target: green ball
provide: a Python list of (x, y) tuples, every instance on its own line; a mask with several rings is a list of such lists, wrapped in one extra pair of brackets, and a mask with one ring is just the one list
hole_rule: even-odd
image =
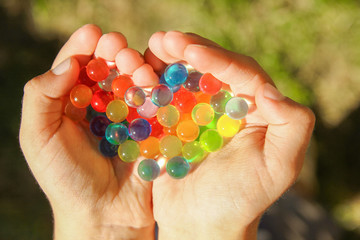
[(200, 142), (201, 146), (205, 151), (210, 152), (214, 152), (220, 149), (222, 149), (221, 148), (223, 144), (223, 139), (221, 135), (219, 134), (217, 130), (212, 129), (208, 129), (201, 134), (200, 138)]
[(182, 149), (183, 157), (189, 162), (200, 162), (203, 158), (205, 154), (204, 150), (201, 148), (201, 144), (197, 141), (192, 141), (194, 142), (189, 142), (184, 145)]
[(210, 100), (210, 104), (213, 109), (215, 112), (216, 113), (223, 114), (225, 111), (225, 107), (228, 100), (232, 97), (231, 95), (228, 91), (224, 90), (220, 90), (217, 94), (213, 95)]
[(157, 162), (153, 159), (143, 159), (145, 160), (141, 161), (138, 167), (138, 173), (141, 178), (146, 181), (152, 181), (158, 177), (160, 173), (160, 168)]
[(178, 156), (172, 158), (167, 162), (166, 167), (167, 172), (172, 178), (179, 179), (183, 178), (186, 176), (190, 169), (190, 165), (189, 164), (184, 157)]
[(127, 140), (119, 146), (118, 150), (118, 154), (121, 160), (128, 163), (131, 162), (135, 161), (139, 156), (140, 154), (140, 149), (138, 143), (132, 140)]

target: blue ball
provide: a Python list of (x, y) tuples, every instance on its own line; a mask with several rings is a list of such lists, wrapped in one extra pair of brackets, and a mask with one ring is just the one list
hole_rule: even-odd
[(96, 136), (101, 137), (105, 136), (105, 133), (107, 126), (112, 122), (105, 116), (100, 115), (93, 118), (90, 122), (90, 129), (92, 133)]
[(146, 181), (152, 181), (158, 177), (160, 173), (160, 169), (159, 165), (155, 160), (151, 159), (146, 159), (142, 161), (141, 162), (138, 166), (138, 173), (141, 178)]
[(181, 87), (181, 85), (169, 86), (169, 85), (165, 80), (164, 74), (162, 74), (159, 80), (159, 84), (163, 84), (168, 86), (172, 91), (174, 93), (178, 91)]
[(183, 84), (186, 80), (188, 76), (188, 71), (186, 67), (182, 64), (178, 63), (174, 63), (174, 64), (169, 65), (165, 70), (164, 74), (165, 80), (170, 87)]
[(167, 162), (166, 166), (166, 170), (169, 175), (173, 178), (178, 179), (184, 178), (188, 173), (190, 169), (190, 165), (189, 164), (184, 157), (178, 156), (172, 158)]
[(128, 137), (128, 128), (122, 123), (111, 123), (106, 129), (105, 136), (107, 140), (110, 143), (114, 145), (118, 145), (126, 141)]
[(114, 157), (118, 155), (118, 145), (114, 145), (110, 143), (105, 139), (107, 138), (102, 138), (99, 143), (99, 150), (103, 156), (108, 157)]
[(151, 132), (151, 127), (150, 123), (146, 120), (141, 118), (139, 118), (132, 121), (129, 126), (129, 135), (133, 140), (138, 141), (142, 141), (146, 139), (150, 136)]

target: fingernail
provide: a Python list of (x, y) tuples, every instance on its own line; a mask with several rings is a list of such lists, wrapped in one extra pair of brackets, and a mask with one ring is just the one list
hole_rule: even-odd
[(63, 74), (70, 68), (71, 60), (72, 59), (68, 58), (62, 62), (53, 69), (52, 68), (52, 72), (56, 75), (61, 75)]
[(187, 47), (195, 47), (202, 48), (206, 48), (209, 46), (197, 44), (192, 44)]
[(266, 83), (264, 88), (263, 93), (264, 97), (272, 100), (281, 101), (285, 99), (285, 95), (284, 97), (275, 87), (268, 83)]

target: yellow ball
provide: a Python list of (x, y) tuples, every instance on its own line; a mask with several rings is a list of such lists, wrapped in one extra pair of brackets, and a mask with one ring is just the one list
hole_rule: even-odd
[(168, 106), (161, 107), (158, 109), (157, 114), (157, 119), (160, 124), (165, 127), (170, 127), (175, 126), (178, 122), (180, 118), (180, 114), (176, 107), (172, 105), (166, 105)]
[(241, 120), (235, 120), (224, 114), (218, 120), (217, 125), (217, 129), (218, 133), (224, 137), (232, 137), (236, 135), (239, 132), (241, 124)]
[(128, 107), (124, 101), (120, 100), (112, 100), (107, 106), (106, 111), (106, 115), (110, 121), (111, 120), (113, 122), (120, 122), (124, 121), (127, 116), (129, 112)]

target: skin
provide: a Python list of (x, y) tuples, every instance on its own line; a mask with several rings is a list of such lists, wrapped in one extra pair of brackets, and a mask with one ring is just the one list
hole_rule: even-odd
[[(61, 50), (56, 58), (50, 71), (29, 81), (24, 88), (23, 110), (20, 132), (20, 144), (31, 170), (50, 201), (55, 219), (55, 239), (153, 239), (154, 220), (159, 224), (159, 239), (256, 239), (257, 224), (263, 212), (293, 184), (299, 174), (315, 120), (313, 113), (307, 108), (283, 96), (274, 88), (271, 79), (259, 65), (251, 58), (225, 50), (216, 44), (195, 34), (186, 34), (176, 31), (155, 33), (149, 40), (149, 47), (143, 56), (133, 49), (128, 49), (126, 39), (119, 33), (102, 34), (96, 25), (86, 25), (75, 32)], [(184, 60), (201, 72), (209, 72), (228, 85), (235, 94), (244, 97), (252, 103), (245, 127), (219, 151), (211, 154), (199, 165), (194, 167), (186, 178), (179, 180), (172, 179), (165, 173), (152, 183), (141, 180), (135, 172), (138, 163), (126, 164), (116, 159), (102, 158), (96, 147), (96, 141), (90, 135), (85, 123), (76, 124), (63, 115), (64, 98), (75, 84), (80, 66), (84, 65), (94, 55), (115, 62), (122, 72), (132, 73), (136, 83), (143, 86), (154, 86), (158, 80), (155, 72), (160, 72), (167, 63)], [(70, 67), (59, 75), (59, 63), (61, 68), (65, 65)]]

